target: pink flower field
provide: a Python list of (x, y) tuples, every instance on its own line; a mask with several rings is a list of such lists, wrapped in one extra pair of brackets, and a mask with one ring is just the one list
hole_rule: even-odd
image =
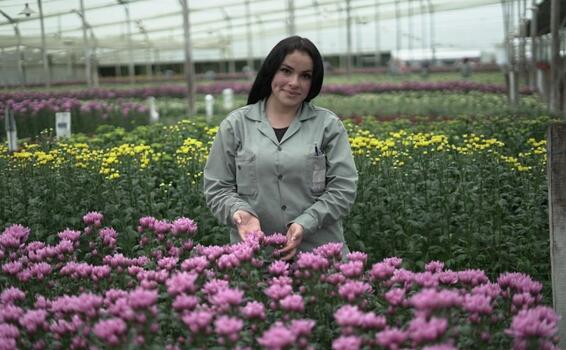
[(287, 239), (281, 234), (264, 235), (258, 232), (243, 243), (221, 246), (202, 246), (192, 242), (198, 230), (196, 222), (185, 217), (170, 221), (147, 217), (140, 218), (137, 228), (136, 246), (133, 252), (121, 251), (120, 242), (123, 234), (106, 225), (102, 213), (90, 212), (83, 217), (85, 227), (81, 230), (67, 229), (53, 235), (45, 242), (31, 241), (29, 229), (17, 224), (7, 227), (0, 236), (0, 349), (298, 349), (429, 349), (557, 349), (557, 314), (542, 303), (542, 284), (521, 273), (507, 272), (492, 280), (481, 270), (452, 271), (439, 261), (428, 262), (422, 271), (405, 270), (401, 257), (390, 257), (370, 265), (369, 258), (364, 252), (353, 252), (343, 258), (340, 243), (323, 245), (312, 252), (302, 252), (292, 261), (280, 261), (276, 255)]

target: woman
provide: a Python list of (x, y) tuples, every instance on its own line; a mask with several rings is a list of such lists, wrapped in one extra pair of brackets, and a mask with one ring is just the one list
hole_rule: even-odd
[(320, 245), (330, 242), (344, 242), (342, 219), (352, 206), (356, 195), (357, 174), (346, 131), (342, 123), (334, 113), (308, 103), (320, 93), (323, 79), (323, 63), (319, 52), (312, 42), (298, 36), (292, 36), (281, 41), (272, 49), (261, 66), (248, 97), (248, 105), (230, 113), (221, 124), (211, 149), (204, 172), (204, 188), (207, 204), (219, 221), (232, 227), (230, 237), (232, 242), (243, 240), (248, 233), (258, 231), (287, 233), (287, 243), (280, 252), (285, 260), (290, 259), (299, 251), (308, 251)]

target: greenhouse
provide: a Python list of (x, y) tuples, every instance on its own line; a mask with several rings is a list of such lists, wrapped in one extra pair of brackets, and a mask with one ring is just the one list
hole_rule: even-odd
[(334, 349), (428, 349), (566, 349), (566, 14), (566, 0), (204, 0), (0, 0), (0, 349)]

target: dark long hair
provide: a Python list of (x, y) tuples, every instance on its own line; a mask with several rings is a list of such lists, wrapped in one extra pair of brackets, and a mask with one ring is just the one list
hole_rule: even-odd
[(311, 57), (313, 64), (312, 78), (310, 90), (304, 101), (308, 102), (317, 96), (321, 90), (324, 74), (323, 62), (320, 54), (317, 48), (309, 39), (298, 36), (291, 36), (280, 41), (274, 47), (267, 56), (259, 70), (248, 96), (247, 104), (253, 104), (271, 95), (271, 83), (276, 73), (287, 55), (295, 51), (300, 51), (306, 53)]

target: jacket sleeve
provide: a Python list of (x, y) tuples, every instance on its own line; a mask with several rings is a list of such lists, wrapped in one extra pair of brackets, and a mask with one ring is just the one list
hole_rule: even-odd
[(290, 222), (301, 224), (304, 228), (305, 235), (312, 233), (323, 227), (342, 219), (350, 210), (356, 198), (358, 175), (354, 161), (346, 130), (340, 120), (336, 118), (328, 129), (325, 136), (328, 140), (324, 148), (326, 156), (326, 186), (325, 190), (321, 196), (317, 198), (316, 202), (308, 208), (300, 215)]
[(204, 170), (204, 194), (207, 205), (211, 210), (213, 214), (221, 223), (234, 227), (232, 218), (234, 213), (238, 210), (245, 210), (257, 217), (257, 215), (250, 205), (237, 194), (235, 162), (235, 157), (237, 150), (236, 136), (233, 127), (228, 118), (221, 123), (212, 145)]

